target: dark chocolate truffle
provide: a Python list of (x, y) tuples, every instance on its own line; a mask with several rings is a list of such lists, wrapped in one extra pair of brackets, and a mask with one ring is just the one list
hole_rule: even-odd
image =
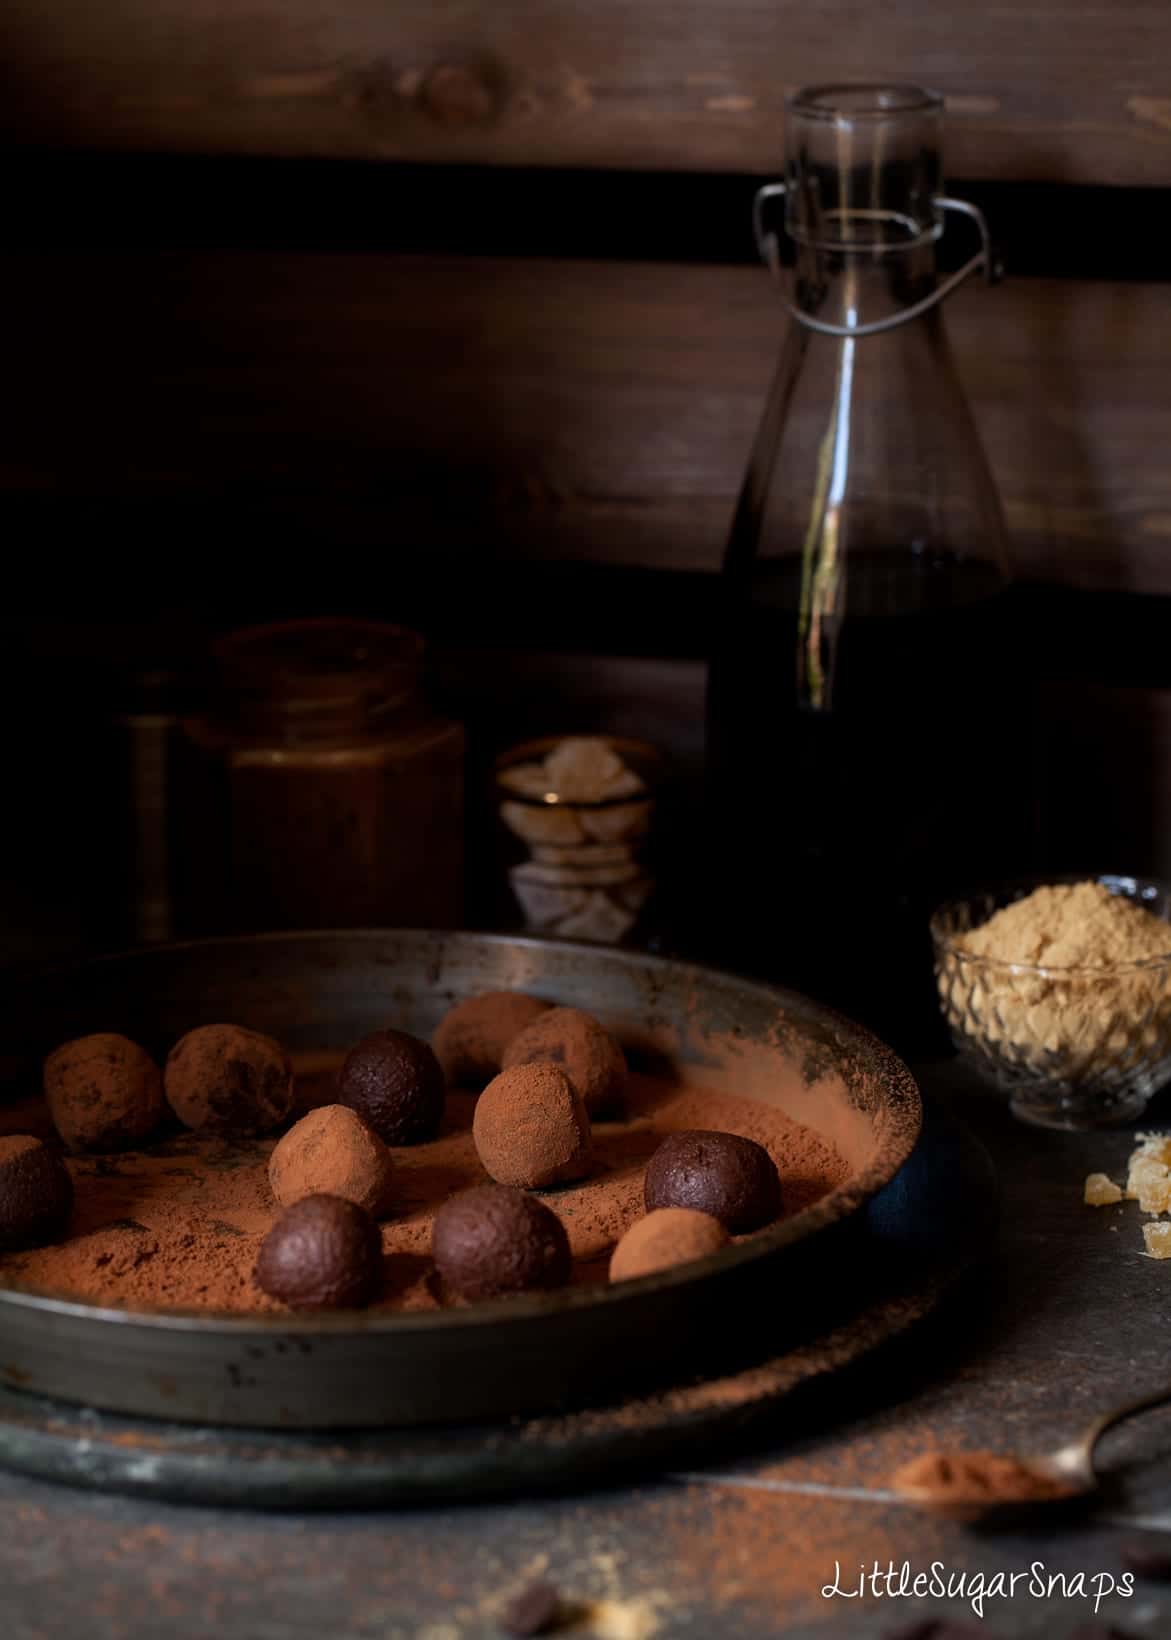
[(293, 1102), (293, 1074), (290, 1062), (279, 1042), (270, 1037), (236, 1025), (219, 1024), (200, 1027), (184, 1035), (170, 1052), (164, 1070), (164, 1088), (168, 1103), (186, 1127), (233, 1136), (254, 1136), (271, 1132), (286, 1119)]
[(662, 1207), (685, 1207), (714, 1216), (733, 1234), (751, 1232), (773, 1221), (781, 1212), (781, 1185), (775, 1164), (765, 1149), (754, 1141), (725, 1132), (693, 1130), (671, 1134), (658, 1146), (647, 1165), (644, 1184), (645, 1203), (648, 1213)]
[(371, 1033), (349, 1051), (338, 1077), (338, 1100), (356, 1111), (389, 1146), (408, 1146), (428, 1140), (437, 1134), (443, 1116), (446, 1089), (443, 1073), (431, 1048), (422, 1040), (401, 1031), (387, 1030)]
[(432, 1039), (432, 1046), (449, 1083), (480, 1087), (501, 1070), (505, 1051), (515, 1036), (552, 1005), (540, 999), (520, 992), (496, 991), (467, 998), (450, 1009), (436, 1029)]
[(473, 1137), (480, 1161), (491, 1178), (501, 1184), (533, 1189), (583, 1177), (588, 1170), (592, 1145), (590, 1123), (583, 1104), (562, 1069), (551, 1062), (533, 1062), (504, 1071), (490, 1082), (477, 1101), (473, 1121)]
[(443, 1203), (434, 1218), (431, 1248), (439, 1274), (456, 1293), (471, 1301), (563, 1286), (569, 1281), (572, 1267), (568, 1236), (559, 1218), (546, 1205), (518, 1189), (490, 1183), (464, 1191)]
[(381, 1269), (381, 1238), (376, 1224), (364, 1209), (339, 1197), (322, 1194), (309, 1196), (286, 1208), (263, 1240), (257, 1259), (255, 1279), (264, 1292), (294, 1308), (309, 1309), (351, 1308), (365, 1305), (377, 1290)]
[(43, 1066), (43, 1087), (50, 1115), (59, 1136), (75, 1151), (107, 1152), (133, 1147), (153, 1131), (164, 1113), (162, 1078), (158, 1066), (143, 1048), (122, 1035), (100, 1032), (68, 1042), (50, 1053)]
[(390, 1151), (357, 1112), (342, 1104), (319, 1106), (301, 1119), (278, 1141), (269, 1160), (268, 1177), (275, 1199), (286, 1207), (310, 1195), (325, 1194), (353, 1202), (378, 1219), (389, 1209), (394, 1167)]
[(702, 1258), (729, 1244), (730, 1236), (724, 1225), (708, 1213), (680, 1207), (663, 1207), (649, 1213), (626, 1232), (616, 1246), (611, 1259), (609, 1271), (611, 1282), (632, 1279)]
[(64, 1161), (38, 1138), (26, 1135), (0, 1136), (0, 1252), (37, 1246), (53, 1240), (69, 1218), (73, 1202), (73, 1182)]
[(592, 1118), (605, 1114), (619, 1104), (626, 1087), (627, 1067), (622, 1048), (595, 1018), (577, 1009), (561, 1007), (548, 1010), (516, 1036), (505, 1051), (503, 1065), (507, 1068), (540, 1060), (553, 1061), (564, 1070)]

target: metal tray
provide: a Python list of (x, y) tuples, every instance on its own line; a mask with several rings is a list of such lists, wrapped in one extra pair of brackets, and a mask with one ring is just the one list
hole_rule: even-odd
[(686, 1267), (612, 1288), (589, 1287), (436, 1313), (254, 1318), (109, 1310), (17, 1291), (0, 1291), (0, 1383), (114, 1411), (187, 1422), (273, 1428), (352, 1428), (490, 1419), (586, 1404), (627, 1390), (729, 1369), (759, 1353), (762, 1335), (793, 1342), (825, 1325), (836, 1272), (848, 1267), (860, 1236), (859, 1209), (896, 1174), (914, 1147), (922, 1119), (918, 1090), (903, 1064), (869, 1033), (801, 996), (711, 970), (636, 953), (506, 936), (395, 931), (347, 931), (202, 941), (127, 954), (47, 976), (19, 997), (3, 1042), (6, 1071), (20, 1083), (54, 1044), (91, 1030), (120, 1030), (160, 1052), (197, 1024), (233, 1019), (276, 1035), (294, 1052), (344, 1047), (371, 1029), (390, 1024), (427, 1036), (453, 999), (489, 988), (518, 988), (591, 1010), (616, 1031), (633, 1057), (776, 1104), (832, 1141), (851, 1166), (847, 1181), (809, 1208), (732, 1248)]

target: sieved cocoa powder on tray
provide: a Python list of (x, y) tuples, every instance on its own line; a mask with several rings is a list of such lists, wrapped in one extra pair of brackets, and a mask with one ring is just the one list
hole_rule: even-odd
[[(267, 1180), (272, 1138), (230, 1139), (207, 1133), (182, 1133), (147, 1151), (68, 1159), (77, 1199), (68, 1242), (0, 1257), (0, 1284), (61, 1294), (100, 1305), (245, 1313), (277, 1310), (251, 1279), (259, 1246), (279, 1209)], [(643, 1175), (646, 1162), (666, 1133), (702, 1127), (737, 1133), (763, 1144), (775, 1161), (785, 1184), (785, 1214), (798, 1212), (845, 1180), (848, 1166), (820, 1136), (760, 1101), (717, 1090), (632, 1074), (624, 1120), (594, 1124), (592, 1174), (545, 1196), (568, 1231), (576, 1282), (606, 1282), (611, 1251), (626, 1230), (643, 1215)], [(439, 1136), (425, 1143), (392, 1149), (394, 1167), (393, 1216), (381, 1225), (384, 1271), (381, 1297), (374, 1308), (400, 1310), (438, 1308), (442, 1301), (432, 1280), (431, 1233), (435, 1211), (451, 1194), (487, 1180), (473, 1141), (474, 1093), (451, 1092)], [(32, 1102), (0, 1108), (0, 1132), (35, 1132), (44, 1109)], [(311, 1072), (319, 1084), (323, 1065), (317, 1054)]]

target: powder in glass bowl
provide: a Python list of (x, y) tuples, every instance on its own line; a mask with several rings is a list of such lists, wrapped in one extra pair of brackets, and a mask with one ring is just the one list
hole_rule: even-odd
[(1097, 881), (1079, 883), (1042, 886), (1023, 898), (998, 910), (986, 923), (954, 938), (954, 944), (962, 951), (1001, 962), (1059, 968), (1107, 968), (1171, 955), (1171, 925), (1125, 896), (1116, 894)]
[(1013, 1093), (1016, 1114), (1052, 1126), (1081, 1126), (1138, 1115), (1171, 1066), (1171, 924), (1122, 892), (1112, 892), (1107, 880), (1043, 886), (995, 911), (990, 898), (944, 907), (932, 921), (941, 1004), (955, 1042), (987, 1079)]

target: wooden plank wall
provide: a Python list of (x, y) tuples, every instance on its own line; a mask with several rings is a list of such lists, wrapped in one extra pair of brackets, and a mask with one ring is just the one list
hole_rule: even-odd
[[(267, 530), (310, 527), (383, 550), (564, 559), (714, 573), (782, 331), (782, 314), (770, 280), (760, 268), (302, 252), (85, 253), (11, 256), (3, 266), (9, 304), (23, 316), (7, 347), (6, 378), (20, 413), (0, 448), (0, 481), (11, 493), (169, 499), (228, 494)], [(1019, 572), (1030, 578), (1084, 587), (1171, 592), (1171, 399), (1167, 384), (1171, 308), (1166, 285), (1032, 279), (967, 289), (950, 304), (951, 334), (1007, 510)]]
[(1155, 0), (1039, 0), (1025, 9), (955, 0), (717, 0), (394, 0), (243, 0), (230, 7), (208, 0), (7, 0), (0, 30), (0, 55), (9, 71), (0, 129), (25, 140), (174, 150), (532, 164), (758, 171), (778, 163), (783, 96), (794, 86), (822, 81), (891, 79), (932, 84), (947, 94), (952, 115), (951, 165), (956, 175), (1162, 185), (1171, 151), (1167, 10)]
[(1039, 0), (1025, 12), (959, 0), (721, 0), (401, 0), (252, 0), (227, 8), (208, 0), (10, 0), (0, 17), (0, 124), (8, 202), (0, 278), (7, 313), (0, 511), (9, 541), (7, 631), (23, 672), (94, 677), (121, 660), (148, 664), (192, 652), (209, 625), (301, 610), (360, 608), (422, 623), (435, 639), (444, 696), (484, 733), (609, 723), (662, 739), (693, 778), (702, 767), (703, 658), (712, 581), (780, 335), (782, 313), (747, 232), (752, 186), (780, 166), (782, 100), (792, 85), (827, 79), (919, 79), (946, 93), (952, 191), (975, 191), (1007, 243), (1009, 283), (960, 293), (947, 308), (957, 356), (1004, 499), (1044, 673), (1034, 740), (1049, 860), (1171, 870), (1171, 386), (1171, 264), (1160, 229), (1171, 202), (1171, 8), (1142, 1)]

